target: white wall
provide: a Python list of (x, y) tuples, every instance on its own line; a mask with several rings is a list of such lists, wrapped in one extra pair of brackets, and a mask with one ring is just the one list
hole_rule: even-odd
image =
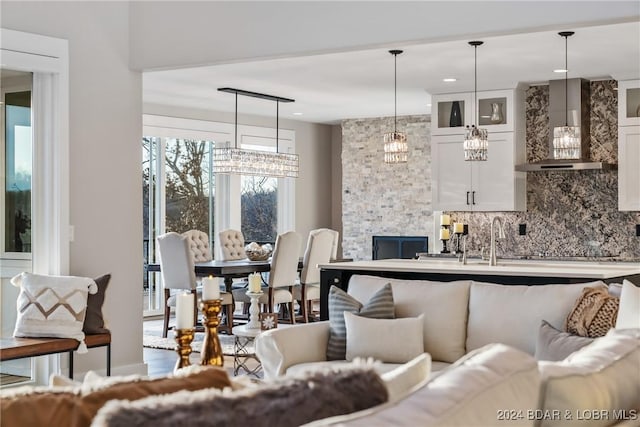
[[(280, 119), (279, 123), (280, 129), (286, 129), (295, 131), (296, 144), (296, 151), (300, 159), (300, 173), (295, 182), (296, 205), (295, 210), (296, 231), (303, 236), (303, 247), (306, 242), (306, 237), (311, 229), (332, 226), (332, 190), (331, 186), (332, 172), (331, 146), (332, 142), (332, 127), (328, 125), (316, 124), (294, 120)], [(163, 105), (144, 104), (143, 109), (144, 113), (174, 117), (234, 123), (234, 113), (230, 113), (182, 108)], [(271, 127), (275, 127), (275, 116), (267, 117), (238, 114), (238, 124)], [(301, 250), (301, 256), (304, 250), (304, 246)]]
[(565, 25), (569, 28), (619, 19), (639, 16), (637, 1), (462, 1), (451, 2), (439, 1), (286, 1), (282, 2), (262, 1), (223, 2), (219, 1), (136, 1), (131, 3), (131, 65), (136, 69), (161, 69), (239, 61), (250, 59), (303, 55), (314, 53), (343, 51), (378, 46), (394, 47), (397, 42), (447, 40), (480, 34), (509, 34)]
[[(142, 202), (140, 165), (141, 159), (140, 141), (142, 130), (141, 73), (129, 70), (129, 4), (124, 2), (21, 2), (3, 1), (0, 25), (4, 28), (45, 35), (69, 40), (70, 170), (70, 221), (75, 227), (75, 241), (70, 244), (70, 269), (72, 274), (96, 277), (109, 271), (113, 276), (107, 292), (104, 310), (113, 339), (113, 367), (121, 372), (143, 368), (142, 347)], [(104, 349), (96, 349), (76, 357), (76, 372), (105, 368)]]

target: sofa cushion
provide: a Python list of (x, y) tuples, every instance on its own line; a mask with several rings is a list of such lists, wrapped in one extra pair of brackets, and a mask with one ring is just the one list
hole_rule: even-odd
[[(357, 413), (335, 418), (312, 424), (313, 426), (328, 425), (375, 427), (398, 427), (463, 426), (532, 425), (531, 421), (526, 412), (537, 406), (540, 378), (535, 359), (522, 351), (500, 344), (493, 344), (470, 353), (430, 380), (423, 386), (402, 400)], [(521, 413), (523, 417), (519, 419), (514, 416)]]
[[(539, 367), (543, 381), (540, 397), (540, 410), (558, 413), (562, 415), (559, 419), (539, 420), (539, 426), (549, 427), (553, 426), (582, 425), (589, 416), (589, 426), (607, 426), (615, 423), (616, 414), (628, 413), (632, 410), (640, 408), (640, 330), (612, 330), (604, 337), (595, 339), (593, 343), (579, 350), (560, 362), (540, 362)], [(607, 414), (607, 417), (591, 417), (599, 414)], [(582, 413), (582, 421), (578, 418)]]
[(294, 427), (318, 419), (361, 410), (387, 402), (387, 390), (382, 380), (371, 368), (354, 367), (349, 369), (315, 371), (299, 377), (282, 377), (270, 382), (265, 382), (258, 386), (233, 391), (229, 389), (221, 390), (210, 389), (193, 392), (182, 391), (132, 402), (117, 400), (107, 403), (100, 411), (94, 422), (94, 427), (128, 427), (136, 425), (146, 425), (156, 427), (186, 425), (206, 427), (211, 426)]
[(0, 396), (2, 426), (9, 426), (88, 427), (98, 411), (106, 402), (115, 399), (135, 400), (150, 396), (175, 392), (181, 390), (198, 390), (206, 388), (222, 388), (231, 386), (226, 370), (216, 367), (190, 366), (166, 377), (150, 378), (135, 375), (116, 377), (101, 377), (90, 373), (80, 387), (55, 387), (51, 390), (40, 387), (25, 387), (21, 390), (3, 390)]
[(423, 385), (429, 378), (431, 371), (431, 356), (427, 353), (423, 353), (406, 363), (396, 368), (381, 375), (382, 380), (385, 382), (389, 396), (389, 402), (397, 401), (405, 397)]
[(423, 340), (423, 315), (413, 318), (380, 319), (361, 317), (349, 312), (344, 313), (347, 335), (346, 360), (351, 361), (357, 357), (370, 357), (381, 362), (396, 363), (405, 363), (424, 353)]
[(395, 316), (401, 318), (416, 317), (424, 313), (424, 351), (429, 353), (434, 361), (453, 363), (465, 354), (465, 347), (470, 281), (437, 282), (421, 280), (407, 280), (391, 279), (361, 275), (353, 275), (349, 281), (348, 293), (359, 300), (367, 300), (374, 293), (387, 283), (391, 283), (395, 305)]
[(469, 316), (466, 346), (468, 352), (490, 343), (504, 343), (534, 355), (536, 342), (541, 321), (545, 320), (556, 329), (563, 330), (566, 318), (585, 287), (592, 287), (602, 283), (598, 281), (580, 284), (560, 284), (519, 286), (472, 282), (469, 303)]
[(595, 338), (605, 335), (609, 329), (612, 329), (615, 325), (619, 304), (619, 298), (610, 295), (606, 285), (602, 285), (583, 289), (582, 293), (578, 298), (573, 308), (567, 317), (565, 330), (570, 333), (582, 336)]
[(562, 360), (574, 352), (587, 345), (593, 342), (594, 338), (583, 337), (558, 330), (551, 325), (547, 321), (542, 321), (539, 331), (536, 345), (535, 356), (537, 360), (557, 361)]
[(640, 287), (635, 286), (633, 283), (625, 279), (623, 282), (620, 297), (620, 305), (615, 326), (617, 329), (640, 328)]
[(364, 305), (358, 300), (335, 286), (331, 286), (329, 293), (328, 300), (329, 320), (330, 324), (329, 339), (327, 347), (327, 360), (344, 360), (346, 355), (346, 329), (344, 317), (344, 312), (359, 313), (361, 316), (373, 318), (394, 318), (394, 303), (392, 290), (390, 285), (380, 287), (371, 297), (364, 300), (367, 301)]

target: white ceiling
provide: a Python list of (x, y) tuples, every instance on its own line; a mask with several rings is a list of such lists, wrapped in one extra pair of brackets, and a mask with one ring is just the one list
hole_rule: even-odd
[[(336, 123), (343, 119), (394, 115), (393, 81), (394, 71), (393, 56), (388, 53), (389, 48), (403, 49), (404, 53), (398, 56), (397, 115), (430, 114), (430, 94), (473, 91), (473, 48), (464, 40), (403, 45), (356, 51), (245, 62), (163, 71), (144, 72), (143, 77), (143, 99), (145, 103), (228, 112), (235, 111), (234, 95), (216, 91), (220, 87), (231, 87), (296, 99), (295, 103), (280, 105), (280, 117), (318, 123)], [(565, 77), (552, 71), (564, 67), (564, 39), (556, 33), (563, 30), (575, 30), (576, 34), (568, 40), (569, 78), (630, 80), (640, 78), (640, 21), (576, 28), (558, 28), (554, 30), (479, 38), (486, 43), (478, 48), (478, 91), (512, 88), (519, 83), (537, 84)], [(238, 109), (240, 114), (252, 114), (274, 117), (275, 105), (268, 101), (239, 96)], [(445, 76), (458, 78), (455, 83), (443, 83)]]

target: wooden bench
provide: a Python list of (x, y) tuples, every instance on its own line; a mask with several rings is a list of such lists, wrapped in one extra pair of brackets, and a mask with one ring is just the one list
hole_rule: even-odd
[[(3, 361), (69, 352), (69, 377), (73, 379), (74, 367), (74, 351), (79, 347), (79, 343), (76, 339), (62, 338), (0, 338), (0, 361)], [(106, 372), (109, 377), (111, 374), (111, 336), (109, 332), (102, 334), (85, 335), (85, 341), (87, 348), (93, 348), (106, 346), (107, 358)]]

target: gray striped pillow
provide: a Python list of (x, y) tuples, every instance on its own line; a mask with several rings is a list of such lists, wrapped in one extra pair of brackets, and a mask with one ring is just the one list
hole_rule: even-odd
[(391, 284), (387, 283), (371, 297), (371, 299), (364, 305), (347, 293), (335, 286), (331, 286), (328, 299), (330, 328), (330, 332), (327, 350), (327, 360), (345, 360), (346, 354), (346, 328), (344, 316), (344, 311), (357, 314), (363, 317), (382, 319), (391, 319), (395, 318), (394, 303)]

